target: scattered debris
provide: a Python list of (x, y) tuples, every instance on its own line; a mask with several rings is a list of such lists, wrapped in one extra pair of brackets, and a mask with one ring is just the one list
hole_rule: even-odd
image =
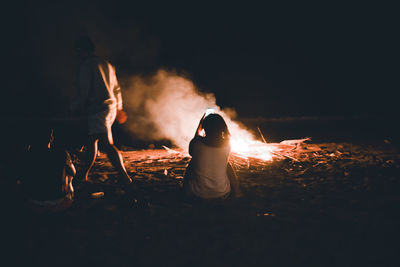
[(96, 199), (97, 198), (102, 198), (104, 196), (104, 192), (95, 192), (91, 194), (91, 197)]

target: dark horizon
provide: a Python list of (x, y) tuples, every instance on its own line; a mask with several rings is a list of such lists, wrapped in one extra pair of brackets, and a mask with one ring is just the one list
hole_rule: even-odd
[(7, 68), (5, 88), (5, 103), (2, 114), (29, 116), (35, 114), (48, 116), (63, 113), (74, 94), (73, 83), (76, 65), (72, 45), (78, 35), (87, 34), (96, 42), (98, 54), (107, 58), (116, 66), (122, 86), (133, 75), (154, 73), (161, 68), (173, 70), (190, 78), (201, 91), (214, 93), (219, 106), (234, 108), (241, 117), (361, 116), (398, 116), (396, 95), (398, 84), (394, 77), (398, 70), (395, 63), (395, 50), (394, 18), (390, 13), (390, 9), (365, 6), (332, 7), (328, 6), (312, 7), (263, 8), (255, 6), (220, 6), (191, 8), (168, 6), (155, 8), (145, 4), (114, 4), (110, 6), (88, 1), (75, 7), (72, 2), (43, 4), (28, 4), (23, 7), (7, 7), (7, 41), (3, 43)]

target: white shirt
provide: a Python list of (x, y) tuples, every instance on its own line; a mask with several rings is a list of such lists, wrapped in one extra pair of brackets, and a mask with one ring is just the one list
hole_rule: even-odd
[(191, 163), (191, 171), (190, 175), (191, 177), (188, 182), (188, 189), (194, 194), (202, 198), (216, 198), (221, 197), (229, 193), (231, 189), (229, 180), (227, 174), (227, 165), (230, 152), (230, 146), (226, 145), (221, 147), (208, 146), (199, 140), (194, 140), (191, 149), (192, 158)]
[(121, 90), (116, 75), (115, 68), (108, 61), (95, 57), (91, 57), (83, 62), (80, 66), (78, 76), (78, 86), (79, 94), (72, 108), (75, 110), (86, 111), (93, 114), (107, 109), (108, 108), (117, 108), (118, 110), (122, 110), (122, 101)]

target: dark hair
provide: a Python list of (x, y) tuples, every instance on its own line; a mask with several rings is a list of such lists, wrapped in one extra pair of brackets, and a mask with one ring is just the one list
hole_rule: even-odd
[(216, 144), (221, 144), (229, 140), (230, 136), (230, 134), (226, 123), (222, 117), (218, 114), (210, 114), (204, 118), (204, 120), (202, 124), (202, 128), (204, 129), (206, 136), (207, 140), (209, 138), (215, 141)]
[(77, 50), (81, 50), (87, 52), (94, 52), (95, 48), (95, 46), (92, 40), (87, 36), (80, 36), (75, 42), (74, 48)]

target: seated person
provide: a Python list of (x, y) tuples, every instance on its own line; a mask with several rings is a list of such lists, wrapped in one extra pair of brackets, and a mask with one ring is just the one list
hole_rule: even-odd
[[(189, 144), (189, 153), (192, 157), (185, 174), (183, 185), (184, 192), (188, 196), (198, 197), (204, 199), (209, 199), (224, 198), (228, 196), (232, 190), (235, 197), (240, 197), (241, 195), (236, 174), (228, 160), (230, 152), (230, 134), (223, 118), (217, 114), (210, 114), (202, 117), (199, 124), (194, 137)], [(202, 130), (205, 132), (205, 137), (201, 136)]]
[(35, 142), (31, 142), (24, 159), (25, 166), (19, 177), (22, 193), (31, 212), (37, 213), (62, 211), (70, 207), (73, 201), (74, 190), (72, 186), (72, 178), (77, 173), (68, 152), (53, 145), (53, 131), (49, 130), (48, 132), (39, 136)]

